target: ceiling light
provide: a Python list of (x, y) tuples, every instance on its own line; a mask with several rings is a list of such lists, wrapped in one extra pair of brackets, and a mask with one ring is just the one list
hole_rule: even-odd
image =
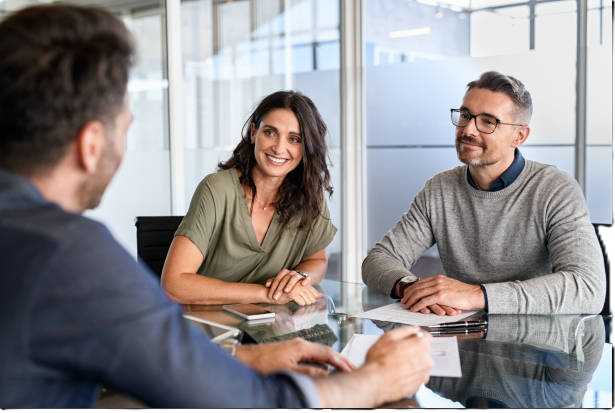
[(427, 26), (425, 27), (421, 27), (412, 29), (408, 29), (393, 31), (389, 33), (389, 38), (395, 39), (418, 36), (431, 34), (431, 27)]

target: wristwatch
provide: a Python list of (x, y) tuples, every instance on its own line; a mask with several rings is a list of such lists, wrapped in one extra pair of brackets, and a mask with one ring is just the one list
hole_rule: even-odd
[(399, 298), (403, 297), (405, 289), (420, 279), (415, 275), (407, 275), (400, 279), (397, 283), (396, 288), (396, 292)]

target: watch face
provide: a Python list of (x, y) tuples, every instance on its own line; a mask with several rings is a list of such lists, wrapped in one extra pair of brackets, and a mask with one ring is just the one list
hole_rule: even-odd
[(400, 282), (405, 283), (412, 283), (416, 281), (418, 281), (418, 277), (414, 275), (410, 275), (403, 277), (400, 281)]

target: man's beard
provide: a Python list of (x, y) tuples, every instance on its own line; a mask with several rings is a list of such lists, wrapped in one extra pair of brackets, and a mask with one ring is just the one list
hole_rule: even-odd
[(96, 171), (92, 176), (82, 183), (79, 192), (81, 200), (81, 204), (84, 209), (94, 209), (100, 204), (103, 195), (106, 189), (118, 168), (120, 163), (120, 157), (115, 154), (112, 140), (109, 139), (104, 149)]
[(481, 159), (480, 157), (467, 159), (462, 158), (461, 151), (461, 144), (466, 143), (479, 146), (483, 149), (483, 153), (486, 148), (483, 144), (469, 136), (465, 135), (462, 135), (456, 139), (455, 145), (458, 158), (461, 162), (469, 166), (478, 167), (482, 167), (491, 165), (496, 162), (486, 159)]

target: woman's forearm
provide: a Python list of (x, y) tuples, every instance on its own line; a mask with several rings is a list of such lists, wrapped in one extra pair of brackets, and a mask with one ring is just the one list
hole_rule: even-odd
[(251, 303), (264, 303), (269, 301), (267, 298), (267, 289), (262, 285), (256, 284), (228, 282), (210, 277), (192, 273), (184, 273), (175, 275), (171, 280), (167, 277), (163, 278), (162, 286), (170, 298), (182, 304), (212, 304)]

